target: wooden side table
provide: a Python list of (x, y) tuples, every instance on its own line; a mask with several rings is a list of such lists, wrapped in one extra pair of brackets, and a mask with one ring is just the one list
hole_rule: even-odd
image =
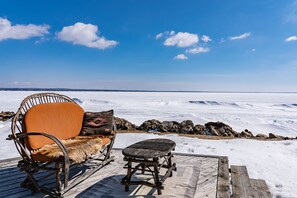
[[(158, 194), (161, 195), (161, 190), (164, 189), (163, 183), (167, 178), (172, 176), (172, 171), (175, 170), (176, 172), (176, 165), (174, 162), (172, 165), (172, 158), (173, 156), (171, 152), (175, 149), (176, 143), (168, 139), (159, 138), (157, 139), (151, 139), (142, 141), (131, 145), (125, 148), (122, 152), (124, 156), (124, 160), (128, 163), (123, 167), (127, 169), (127, 175), (123, 178), (121, 183), (125, 186), (125, 190), (129, 192), (129, 185), (146, 185), (157, 189)], [(139, 169), (143, 174), (146, 172), (150, 172), (154, 179), (154, 184), (146, 181), (131, 181), (131, 176)], [(161, 168), (166, 168), (167, 170), (164, 176), (161, 178), (159, 174)], [(132, 163), (136, 163), (133, 168)]]

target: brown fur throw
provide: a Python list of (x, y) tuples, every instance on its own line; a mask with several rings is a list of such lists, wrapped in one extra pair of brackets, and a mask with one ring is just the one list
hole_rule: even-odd
[[(67, 140), (61, 140), (64, 145), (66, 146), (70, 160), (75, 163), (79, 163), (84, 161), (89, 158), (92, 154), (96, 154), (101, 149), (102, 145), (102, 139), (97, 136), (77, 136), (77, 137)], [(63, 154), (60, 148), (55, 144), (50, 144), (52, 145), (46, 145), (40, 149), (36, 151), (31, 154), (32, 158), (37, 161), (43, 161), (43, 162), (59, 160), (59, 159), (63, 159)]]

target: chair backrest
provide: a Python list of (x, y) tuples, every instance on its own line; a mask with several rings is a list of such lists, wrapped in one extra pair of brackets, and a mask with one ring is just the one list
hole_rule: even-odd
[(26, 158), (30, 158), (28, 151), (37, 149), (47, 144), (53, 143), (49, 139), (41, 136), (31, 136), (25, 140), (17, 138), (18, 133), (42, 132), (51, 134), (61, 139), (65, 139), (70, 138), (75, 136), (79, 133), (81, 129), (84, 111), (77, 103), (67, 96), (55, 93), (39, 93), (28, 96), (24, 99), (21, 104), (12, 121), (11, 126), (12, 134), (12, 138), (15, 142), (17, 149), (22, 156)]
[[(78, 104), (69, 102), (60, 102), (58, 103), (51, 103), (39, 104), (32, 107), (27, 111), (24, 117), (23, 122), (23, 130), (28, 133), (33, 132), (41, 132), (45, 133), (50, 134), (62, 140), (72, 138), (79, 135), (82, 125), (83, 121), (84, 111)], [(37, 149), (47, 144), (51, 144), (53, 142), (49, 139), (44, 137), (36, 136), (29, 136), (26, 143), (29, 148), (33, 149)]]

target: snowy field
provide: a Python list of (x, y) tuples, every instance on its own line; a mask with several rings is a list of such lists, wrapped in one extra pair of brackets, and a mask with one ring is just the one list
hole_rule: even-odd
[[(297, 137), (297, 94), (263, 93), (159, 93), (146, 92), (144, 93), (136, 92), (59, 92), (75, 99), (86, 111), (100, 111), (114, 109), (115, 116), (127, 119), (133, 123), (139, 125), (144, 121), (150, 119), (182, 121), (188, 119), (192, 120), (196, 124), (203, 124), (209, 121), (221, 121), (231, 126), (239, 132), (247, 128), (255, 134), (260, 133), (267, 134), (271, 132), (280, 135), (292, 137)], [(247, 166), (250, 177), (256, 179), (265, 179), (274, 196), (283, 197), (297, 197), (297, 173), (296, 169), (297, 165), (297, 141), (278, 141), (234, 140), (202, 140), (194, 138), (180, 137), (176, 135), (166, 135), (165, 137), (176, 141), (177, 145), (176, 152), (191, 153), (211, 155), (221, 155), (229, 157), (229, 163), (233, 165), (243, 165)], [(0, 91), (0, 111), (16, 111), (23, 98), (34, 92), (16, 91)], [(0, 159), (18, 156), (13, 143), (5, 140), (10, 131), (10, 120), (4, 123), (0, 121), (0, 141), (2, 148), (0, 151)], [(118, 148), (122, 148), (130, 144), (144, 139), (157, 137), (153, 134), (118, 134), (115, 145)]]

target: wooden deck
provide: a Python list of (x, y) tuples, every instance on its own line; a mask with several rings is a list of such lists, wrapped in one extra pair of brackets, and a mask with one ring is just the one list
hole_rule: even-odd
[(230, 171), (231, 169), (231, 178), (232, 184), (233, 198), (271, 198), (272, 196), (269, 190), (265, 181), (260, 179), (256, 180), (257, 179), (250, 179), (247, 170), (245, 166), (231, 166)]
[[(124, 187), (121, 183), (121, 179), (125, 176), (126, 170), (122, 168), (125, 164), (121, 150), (113, 150), (111, 155), (115, 156), (115, 161), (104, 167), (89, 178), (66, 193), (63, 197), (127, 197), (131, 196), (150, 197), (214, 197), (226, 198), (229, 197), (272, 197), (264, 180), (250, 180), (250, 187), (255, 190), (253, 194), (244, 188), (246, 181), (241, 176), (246, 174), (241, 171), (245, 168), (239, 168), (235, 166), (231, 166), (231, 176), (227, 157), (213, 156), (207, 156), (184, 154), (174, 154), (173, 162), (177, 163), (177, 171), (173, 173), (173, 177), (169, 177), (164, 184), (164, 190), (162, 190), (162, 195), (157, 195), (157, 191), (149, 187), (140, 185), (131, 187), (129, 192), (124, 192)], [(33, 193), (28, 189), (21, 188), (19, 185), (25, 177), (24, 173), (21, 173), (16, 166), (19, 157), (14, 159), (4, 160), (0, 161), (0, 197), (47, 197), (41, 193)], [(138, 173), (134, 179), (150, 181), (152, 175)], [(54, 182), (53, 178), (48, 178), (42, 182), (49, 186), (54, 186)], [(230, 177), (233, 180), (231, 185)], [(73, 175), (78, 173), (74, 171)], [(233, 188), (233, 193), (231, 192)]]

